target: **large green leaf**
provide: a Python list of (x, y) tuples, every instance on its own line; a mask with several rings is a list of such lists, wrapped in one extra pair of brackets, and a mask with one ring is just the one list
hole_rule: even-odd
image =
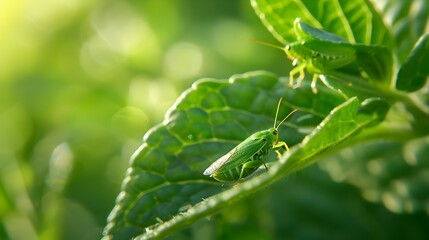
[[(181, 229), (203, 217), (208, 216), (226, 206), (267, 186), (276, 180), (290, 173), (305, 167), (317, 160), (319, 155), (328, 150), (357, 133), (363, 128), (368, 125), (383, 118), (387, 110), (387, 105), (383, 108), (375, 108), (375, 111), (371, 111), (373, 104), (379, 101), (375, 99), (366, 101), (360, 105), (356, 98), (351, 98), (331, 111), (331, 112), (318, 126), (314, 131), (305, 137), (301, 143), (291, 148), (279, 161), (274, 163), (267, 172), (240, 184), (240, 185), (208, 198), (192, 207), (187, 211), (180, 214), (165, 223), (158, 224), (150, 228), (140, 239), (156, 239), (165, 237), (173, 232)], [(367, 108), (369, 104), (371, 107)]]
[(284, 99), (279, 115), (282, 116), (291, 109), (300, 110), (286, 123), (287, 127), (279, 128), (280, 138), (292, 146), (299, 142), (334, 108), (345, 100), (342, 96), (321, 86), (318, 94), (314, 95), (308, 87), (303, 87), (296, 89), (286, 88), (286, 81), (265, 72), (255, 72), (242, 75), (237, 75), (227, 80), (217, 80), (207, 79), (198, 81), (180, 97), (167, 114), (164, 121), (146, 134), (142, 145), (134, 155), (115, 207), (110, 215), (105, 232), (106, 237), (128, 238), (145, 231), (144, 229), (161, 221), (166, 221), (187, 207), (225, 189), (212, 179), (202, 174), (208, 165), (252, 133), (272, 126), (277, 101), (282, 95)]
[(318, 1), (308, 0), (251, 0), (252, 5), (260, 18), (273, 35), (283, 44), (287, 44), (296, 41), (297, 37), (293, 30), (293, 22), (298, 16), (305, 22), (311, 25), (335, 34), (345, 39), (351, 43), (360, 43), (370, 45), (383, 45), (391, 47), (392, 41), (391, 35), (384, 25), (380, 16), (375, 10), (369, 1), (365, 0), (356, 0), (352, 1), (344, 0), (322, 0)]
[(398, 74), (396, 82), (396, 88), (403, 91), (412, 92), (420, 89), (428, 83), (429, 77), (429, 34), (425, 34), (418, 42), (412, 51), (410, 55), (405, 61), (401, 67)]

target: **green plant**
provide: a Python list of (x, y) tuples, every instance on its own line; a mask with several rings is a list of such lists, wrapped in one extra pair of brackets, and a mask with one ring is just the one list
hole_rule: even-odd
[[(342, 1), (331, 1), (251, 0), (252, 5), (261, 19), (274, 36), (284, 45), (298, 40), (293, 31), (293, 23), (297, 17), (315, 27), (343, 38), (350, 44), (359, 44), (364, 47), (356, 51), (356, 64), (324, 76), (328, 87), (320, 84), (315, 95), (306, 79), (299, 88), (288, 87), (289, 79), (262, 71), (235, 75), (227, 80), (205, 79), (195, 82), (191, 88), (182, 94), (166, 115), (163, 123), (153, 128), (145, 135), (143, 144), (134, 154), (115, 207), (110, 216), (105, 231), (105, 238), (127, 238), (137, 236), (141, 239), (165, 237), (190, 225), (200, 219), (208, 216), (241, 199), (265, 188), (290, 174), (317, 162), (336, 180), (346, 182), (357, 187), (366, 200), (381, 202), (391, 211), (419, 214), (427, 221), (427, 201), (429, 194), (428, 170), (429, 136), (429, 94), (427, 86), (429, 59), (429, 38), (427, 34), (423, 34), (429, 12), (427, 1), (419, 1), (421, 5), (413, 15), (401, 10), (409, 9), (413, 3), (405, 1), (388, 1), (383, 10), (390, 13), (391, 19), (383, 19), (368, 0)], [(275, 103), (281, 96), (284, 100), (280, 112), (292, 109), (298, 109), (295, 117), (279, 128), (283, 139), (291, 148), (278, 161), (274, 155), (269, 157), (269, 170), (235, 185), (223, 185), (203, 175), (204, 169), (252, 133), (271, 126)], [(370, 76), (363, 77), (361, 73), (364, 64), (365, 59), (374, 55), (368, 45), (386, 48), (395, 61), (394, 65), (384, 63), (374, 68), (395, 74), (386, 74), (382, 84)], [(414, 236), (421, 236), (426, 232), (419, 227)], [(388, 20), (391, 26), (385, 26), (383, 22)], [(330, 209), (329, 213), (335, 212), (335, 207)], [(409, 23), (403, 19), (413, 19)]]

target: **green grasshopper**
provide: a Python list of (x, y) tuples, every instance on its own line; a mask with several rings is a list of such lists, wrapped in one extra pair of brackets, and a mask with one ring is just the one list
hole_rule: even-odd
[(289, 74), (289, 85), (294, 87), (294, 76), (299, 73), (296, 86), (299, 86), (304, 77), (304, 68), (310, 73), (314, 74), (311, 85), (313, 92), (317, 93), (316, 82), (319, 77), (326, 85), (330, 86), (326, 81), (325, 77), (333, 74), (337, 71), (355, 75), (359, 75), (365, 79), (380, 82), (390, 79), (391, 73), (387, 71), (391, 68), (392, 62), (391, 55), (388, 49), (382, 46), (358, 44), (353, 44), (348, 42), (336, 35), (313, 27), (305, 23), (298, 17), (294, 22), (294, 32), (298, 40), (282, 47), (258, 41), (255, 42), (283, 50), (291, 61), (294, 67)]
[(268, 170), (265, 164), (264, 159), (270, 150), (275, 150), (280, 158), (279, 148), (284, 147), (288, 152), (289, 148), (285, 142), (278, 141), (278, 128), (287, 118), (293, 114), (296, 110), (291, 111), (276, 127), (276, 120), (278, 116), (278, 113), (282, 98), (280, 98), (277, 108), (273, 127), (266, 130), (260, 131), (253, 134), (246, 139), (223, 156), (214, 162), (204, 171), (203, 175), (209, 175), (218, 181), (223, 182), (234, 182), (246, 177), (253, 173), (262, 165)]

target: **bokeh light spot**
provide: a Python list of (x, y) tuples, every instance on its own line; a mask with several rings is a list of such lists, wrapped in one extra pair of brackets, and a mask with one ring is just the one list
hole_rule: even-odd
[(175, 44), (169, 49), (165, 55), (164, 65), (165, 71), (166, 76), (176, 79), (191, 78), (196, 76), (199, 74), (203, 64), (203, 55), (199, 47), (191, 43), (185, 42), (180, 42)]

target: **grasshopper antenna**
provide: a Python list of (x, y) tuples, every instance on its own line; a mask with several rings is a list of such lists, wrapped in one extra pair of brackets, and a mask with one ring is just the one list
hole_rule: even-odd
[(288, 114), (276, 127), (276, 122), (278, 115), (279, 109), (282, 101), (282, 97), (280, 97), (277, 107), (276, 113), (275, 115), (275, 119), (274, 126), (272, 126), (276, 129), (287, 119), (293, 114), (298, 111), (296, 110), (298, 109), (295, 109)]
[(279, 108), (281, 104), (282, 100), (282, 97), (279, 98), (281, 99), (279, 99), (276, 111), (274, 125), (273, 127), (276, 128), (276, 122), (278, 115)]
[(280, 46), (274, 44), (268, 43), (258, 40), (251, 38), (250, 37), (249, 41), (262, 45), (275, 48), (279, 49), (283, 51), (284, 51), (284, 48)]
[(296, 110), (298, 109), (295, 109), (289, 113), (277, 126), (276, 128), (275, 126), (276, 129), (287, 119), (293, 114), (298, 111)]

